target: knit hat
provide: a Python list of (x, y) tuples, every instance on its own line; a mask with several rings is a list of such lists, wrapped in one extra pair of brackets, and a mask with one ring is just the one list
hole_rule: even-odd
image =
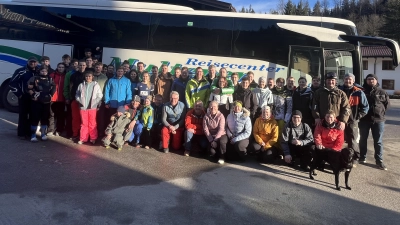
[(374, 74), (368, 74), (365, 79), (367, 80), (369, 77), (372, 77), (376, 79), (377, 81), (378, 79), (378, 77)]
[(352, 78), (353, 81), (355, 81), (355, 75), (351, 73), (346, 73), (348, 74), (345, 74), (344, 78), (348, 77)]
[(117, 112), (125, 113), (125, 111), (126, 111), (124, 106), (119, 106), (117, 110)]
[(133, 101), (138, 102), (140, 102), (140, 97), (137, 95), (135, 95), (133, 99)]
[(296, 116), (294, 115), (300, 116), (300, 118), (302, 118), (302, 114), (301, 111), (297, 110), (295, 110), (292, 112), (292, 116)]
[(334, 72), (330, 72), (326, 74), (325, 79), (337, 79), (338, 78), (336, 73)]
[(28, 61), (28, 62), (33, 61), (38, 62), (37, 58), (33, 56), (29, 58)]

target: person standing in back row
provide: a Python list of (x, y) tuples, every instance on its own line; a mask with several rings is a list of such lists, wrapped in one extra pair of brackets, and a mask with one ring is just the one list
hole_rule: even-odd
[(132, 96), (131, 83), (129, 79), (124, 76), (124, 71), (122, 67), (117, 68), (117, 74), (113, 78), (109, 79), (106, 85), (104, 95), (105, 101), (105, 105), (108, 117), (110, 117), (117, 112), (117, 108), (121, 106), (129, 105), (132, 100)]
[(185, 95), (187, 108), (190, 109), (194, 108), (195, 103), (197, 100), (201, 100), (204, 104), (205, 107), (208, 103), (208, 101), (210, 94), (210, 85), (207, 80), (203, 77), (203, 70), (201, 67), (197, 67), (196, 70), (196, 74), (194, 78), (190, 80), (186, 86), (186, 90)]
[(64, 63), (58, 63), (56, 71), (49, 75), (53, 80), (55, 84), (55, 92), (51, 99), (50, 108), (50, 114), (48, 131), (47, 136), (54, 136), (54, 135), (58, 136), (64, 131), (66, 114), (65, 111), (65, 99), (63, 94), (64, 90), (65, 74), (66, 68)]
[(365, 79), (363, 87), (364, 87), (364, 92), (368, 101), (369, 105), (369, 109), (367, 115), (360, 119), (359, 127), (360, 133), (360, 160), (359, 158), (360, 163), (366, 163), (367, 145), (367, 141), (369, 134), (370, 129), (372, 134), (374, 145), (374, 149), (375, 151), (374, 156), (376, 164), (378, 168), (383, 170), (387, 170), (387, 168), (383, 162), (383, 143), (382, 139), (384, 131), (385, 119), (385, 115), (388, 108), (390, 104), (389, 96), (379, 85), (378, 81), (378, 77), (374, 74), (368, 74)]
[(154, 93), (155, 95), (159, 94), (163, 96), (163, 103), (165, 103), (169, 101), (169, 96), (171, 89), (173, 81), (173, 79), (172, 74), (168, 72), (168, 68), (167, 65), (162, 65), (161, 70), (162, 72), (157, 77), (155, 80), (154, 89)]

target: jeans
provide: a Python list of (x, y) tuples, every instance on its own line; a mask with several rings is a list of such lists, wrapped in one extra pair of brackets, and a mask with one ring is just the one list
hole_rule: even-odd
[[(355, 122), (351, 122), (347, 123), (344, 131), (345, 133), (345, 139), (348, 144), (348, 147), (353, 149), (354, 151), (359, 152), (359, 145), (357, 142), (357, 141), (359, 134), (358, 121), (353, 121)], [(368, 137), (368, 134), (367, 135)]]
[(384, 131), (384, 126), (385, 122), (370, 122), (360, 121), (359, 123), (360, 141), (359, 145), (360, 149), (360, 159), (362, 160), (366, 158), (367, 150), (367, 142), (369, 134), (369, 130), (371, 130), (372, 135), (374, 143), (374, 148), (375, 152), (374, 157), (376, 162), (383, 162), (383, 146), (382, 139)]
[(132, 132), (131, 136), (128, 141), (131, 142), (133, 141), (136, 136), (136, 142), (134, 143), (139, 144), (140, 140), (140, 138), (143, 128), (143, 124), (138, 120), (137, 120)]
[(208, 140), (205, 135), (196, 135), (193, 133), (186, 130), (185, 133), (185, 150), (190, 151), (192, 148), (192, 143), (190, 142), (196, 138), (197, 138), (200, 146), (202, 150), (206, 149), (208, 144)]

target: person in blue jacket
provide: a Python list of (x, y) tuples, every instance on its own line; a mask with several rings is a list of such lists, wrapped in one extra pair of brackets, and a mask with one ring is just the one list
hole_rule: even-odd
[(124, 71), (122, 67), (119, 67), (115, 76), (109, 79), (106, 85), (105, 90), (104, 96), (105, 98), (105, 106), (108, 112), (108, 117), (112, 117), (110, 116), (117, 112), (116, 111), (119, 106), (124, 106), (130, 104), (132, 98), (131, 81), (127, 78), (124, 75)]
[(28, 92), (28, 81), (33, 77), (39, 74), (38, 61), (33, 55), (27, 60), (27, 65), (23, 67), (16, 70), (13, 75), (9, 83), (9, 86), (11, 90), (18, 99), (19, 109), (19, 113), (17, 134), (20, 139), (30, 139), (31, 133), (30, 123), (29, 119), (29, 115), (31, 103), (31, 97)]
[[(172, 83), (171, 91), (175, 91), (179, 93), (179, 101), (186, 103), (185, 96), (186, 86), (189, 80), (189, 72), (187, 67), (182, 67), (180, 77), (174, 80), (173, 85)], [(188, 107), (187, 104), (186, 107)]]

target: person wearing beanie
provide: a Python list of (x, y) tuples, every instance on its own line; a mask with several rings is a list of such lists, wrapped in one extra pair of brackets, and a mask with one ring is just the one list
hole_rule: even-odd
[(295, 90), (293, 94), (292, 100), (293, 102), (293, 108), (292, 106), (293, 111), (297, 110), (301, 112), (302, 114), (302, 122), (307, 124), (310, 126), (309, 127), (313, 128), (314, 120), (311, 108), (312, 108), (313, 94), (313, 93), (310, 87), (307, 87), (307, 79), (304, 77), (300, 77), (298, 80), (298, 86)]
[(337, 117), (338, 122), (337, 124), (339, 129), (343, 131), (348, 120), (350, 115), (350, 106), (346, 94), (336, 86), (337, 78), (338, 80), (337, 74), (333, 72), (328, 72), (325, 77), (325, 87), (319, 89), (314, 93), (312, 107), (312, 113), (315, 120), (315, 125), (317, 126), (321, 125), (322, 119), (324, 119), (325, 113), (329, 110), (333, 111)]
[(264, 163), (272, 163), (278, 154), (278, 150), (275, 146), (278, 141), (279, 135), (279, 130), (278, 125), (272, 114), (272, 111), (269, 105), (264, 105), (262, 108), (262, 112), (260, 116), (256, 119), (253, 128), (253, 136), (255, 141), (251, 144), (252, 150), (257, 153), (260, 161)]
[(28, 60), (26, 65), (16, 70), (10, 80), (9, 85), (11, 91), (18, 99), (18, 119), (17, 136), (21, 139), (31, 138), (31, 130), (29, 118), (29, 114), (31, 103), (31, 96), (29, 95), (27, 85), (30, 78), (35, 76), (39, 74), (38, 61), (36, 57), (32, 56)]
[(129, 112), (126, 112), (126, 110), (124, 106), (119, 106), (116, 113), (111, 116), (109, 125), (107, 127), (105, 131), (105, 135), (106, 135), (102, 140), (104, 145), (107, 149), (110, 148), (110, 144), (112, 143), (117, 146), (118, 151), (121, 151), (124, 144), (125, 139), (126, 140), (131, 136), (132, 130), (128, 128), (128, 126), (131, 121)]
[(313, 148), (314, 150), (313, 141), (314, 141), (313, 136), (312, 130), (307, 123), (302, 122), (302, 112), (298, 110), (293, 110), (292, 115), (291, 122), (287, 123), (282, 133), (281, 144), (284, 154), (285, 158), (285, 162), (292, 166), (297, 166), (296, 158), (300, 158), (300, 167), (305, 170), (307, 170), (307, 166), (311, 163)]
[(374, 156), (376, 164), (378, 168), (383, 170), (387, 170), (387, 169), (383, 162), (383, 143), (382, 139), (384, 131), (385, 119), (385, 115), (390, 103), (389, 97), (386, 91), (383, 90), (379, 85), (378, 81), (378, 77), (374, 74), (368, 74), (365, 79), (363, 87), (369, 106), (370, 106), (366, 116), (360, 119), (359, 125), (360, 139), (360, 156), (359, 163), (366, 163), (367, 145), (367, 140), (369, 135), (369, 131), (371, 130), (374, 143), (374, 148), (375, 152)]
[(345, 128), (345, 138), (349, 148), (351, 148), (355, 151), (358, 156), (359, 152), (359, 145), (357, 141), (359, 133), (359, 127), (358, 129), (359, 120), (364, 117), (367, 113), (369, 109), (369, 105), (366, 97), (364, 93), (361, 88), (355, 86), (355, 77), (353, 73), (349, 73), (344, 75), (344, 84), (339, 88), (345, 93), (349, 100), (349, 103), (351, 110), (350, 116)]
[(258, 104), (258, 106), (255, 113), (254, 120), (254, 121), (260, 116), (262, 112), (262, 108), (266, 105), (270, 106), (270, 108), (273, 104), (273, 98), (271, 90), (267, 87), (267, 81), (266, 77), (260, 77), (258, 83), (258, 87), (256, 88), (252, 91), (255, 98)]

